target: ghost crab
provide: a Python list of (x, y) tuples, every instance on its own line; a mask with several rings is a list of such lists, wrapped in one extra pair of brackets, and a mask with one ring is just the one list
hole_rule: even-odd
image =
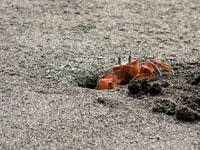
[(130, 51), (128, 59), (128, 63), (121, 63), (121, 56), (119, 56), (118, 60), (118, 64), (120, 64), (116, 66), (111, 68), (113, 70), (114, 74), (115, 75), (104, 75), (98, 82), (96, 88), (98, 90), (111, 89), (118, 88), (120, 84), (121, 85), (129, 83), (131, 79), (135, 78), (135, 80), (141, 80), (144, 78), (148, 78), (150, 81), (152, 78), (152, 74), (154, 70), (156, 74), (159, 78), (161, 75), (161, 74), (157, 66), (158, 66), (171, 73), (174, 74), (172, 68), (168, 65), (164, 63), (154, 60), (147, 61), (144, 65), (140, 65), (140, 64), (139, 60), (137, 60), (131, 61), (131, 53)]

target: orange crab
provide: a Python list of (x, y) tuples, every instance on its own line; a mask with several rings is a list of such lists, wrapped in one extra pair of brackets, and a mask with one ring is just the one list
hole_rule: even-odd
[(118, 61), (119, 65), (111, 68), (113, 70), (114, 74), (115, 75), (104, 75), (98, 82), (96, 88), (98, 90), (111, 89), (118, 88), (120, 84), (121, 85), (129, 83), (131, 79), (135, 78), (137, 80), (142, 80), (142, 79), (147, 77), (150, 81), (152, 78), (152, 74), (154, 70), (159, 78), (161, 74), (157, 66), (158, 66), (174, 74), (172, 68), (168, 65), (164, 63), (155, 60), (151, 60), (142, 65), (141, 66), (139, 60), (137, 60), (131, 61), (131, 52), (130, 52), (128, 60), (128, 63), (124, 64), (121, 63), (121, 58), (119, 55)]

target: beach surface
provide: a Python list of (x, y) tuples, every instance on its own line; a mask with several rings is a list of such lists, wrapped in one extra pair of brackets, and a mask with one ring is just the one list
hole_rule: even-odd
[[(200, 144), (200, 13), (200, 0), (194, 0), (147, 0), (41, 0), (0, 0), (0, 149), (4, 150), (11, 149), (78, 149), (96, 149), (131, 150), (135, 149), (186, 150), (200, 150)], [(152, 87), (156, 87), (153, 93), (141, 91), (135, 94), (130, 91), (131, 84), (121, 86), (117, 89), (107, 90), (95, 90), (99, 78), (103, 75), (112, 75), (111, 67), (117, 65), (118, 56), (121, 54), (123, 62), (127, 62), (130, 50), (134, 60), (138, 59), (142, 64), (153, 59), (169, 64), (174, 69), (174, 75), (160, 68), (161, 77), (152, 81), (147, 81)]]

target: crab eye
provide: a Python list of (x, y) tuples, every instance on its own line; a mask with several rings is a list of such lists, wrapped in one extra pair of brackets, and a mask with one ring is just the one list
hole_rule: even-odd
[(118, 71), (120, 70), (120, 67), (115, 67), (117, 68), (113, 68), (113, 70)]
[(113, 67), (112, 70), (115, 71), (120, 71), (121, 67)]
[(130, 63), (129, 64), (130, 67), (134, 67), (136, 65), (140, 63), (138, 62), (140, 61), (137, 60), (133, 61)]

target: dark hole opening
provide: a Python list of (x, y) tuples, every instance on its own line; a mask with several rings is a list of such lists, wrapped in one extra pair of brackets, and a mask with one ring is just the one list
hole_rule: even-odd
[(200, 84), (200, 76), (197, 77), (196, 77), (192, 80), (191, 84), (193, 85), (197, 85)]
[(78, 84), (79, 87), (87, 88), (91, 89), (95, 89), (98, 81), (99, 77), (98, 75), (87, 75), (83, 76), (81, 78), (77, 78), (75, 79), (77, 84)]

